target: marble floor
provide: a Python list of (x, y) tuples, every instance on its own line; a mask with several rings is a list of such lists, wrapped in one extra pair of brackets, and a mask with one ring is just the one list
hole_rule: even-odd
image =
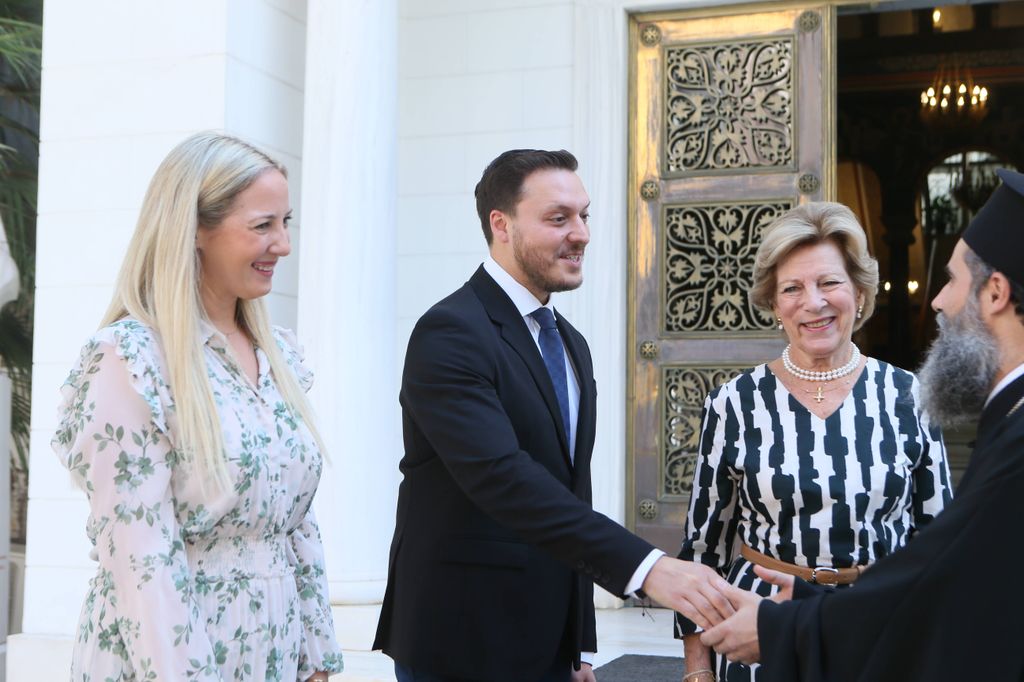
[[(598, 667), (626, 653), (682, 657), (682, 644), (672, 637), (672, 611), (661, 609), (622, 608), (618, 609), (599, 609), (596, 614), (600, 650), (594, 663)], [(379, 652), (369, 651), (379, 606), (335, 607), (334, 614), (339, 640), (347, 647), (344, 652), (346, 668), (342, 674), (332, 677), (332, 682), (395, 682), (391, 660)]]

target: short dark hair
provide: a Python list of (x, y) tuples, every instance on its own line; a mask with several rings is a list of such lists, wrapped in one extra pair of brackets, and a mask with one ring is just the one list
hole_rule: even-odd
[[(996, 270), (973, 250), (968, 247), (964, 255), (965, 262), (971, 275), (971, 292), (973, 296), (977, 297)], [(1010, 302), (1014, 305), (1015, 313), (1024, 325), (1024, 286), (1007, 277), (1010, 287)]]
[(539, 170), (550, 169), (560, 169), (576, 171), (578, 162), (574, 155), (565, 150), (552, 151), (527, 149), (506, 150), (488, 165), (474, 191), (477, 209), (486, 241), (489, 246), (493, 239), (489, 218), (491, 211), (496, 210), (513, 215), (521, 197), (524, 183), (529, 175)]

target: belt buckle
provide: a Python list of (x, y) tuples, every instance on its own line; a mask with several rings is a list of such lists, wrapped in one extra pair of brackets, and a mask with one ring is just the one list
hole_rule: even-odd
[[(812, 569), (811, 578), (809, 582), (824, 585), (831, 586), (838, 585), (839, 581), (839, 573), (838, 569), (831, 567), (816, 567)], [(819, 573), (824, 574), (819, 576)]]

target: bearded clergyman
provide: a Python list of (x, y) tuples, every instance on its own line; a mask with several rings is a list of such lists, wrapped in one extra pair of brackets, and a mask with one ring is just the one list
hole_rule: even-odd
[(943, 682), (1024, 680), (1024, 593), (1013, 581), (1024, 562), (1024, 545), (1016, 535), (1024, 510), (1024, 174), (1000, 169), (1001, 184), (962, 235), (946, 267), (950, 279), (931, 304), (938, 314), (939, 333), (919, 374), (926, 410), (945, 427), (971, 419), (979, 420), (975, 450), (952, 504), (904, 548), (876, 563), (851, 589), (828, 594), (792, 577), (757, 569), (762, 578), (782, 587), (781, 597), (762, 600), (745, 592), (728, 597), (735, 604), (745, 600), (734, 616), (703, 634), (702, 641), (730, 659), (748, 663), (760, 660), (764, 679), (770, 682)]

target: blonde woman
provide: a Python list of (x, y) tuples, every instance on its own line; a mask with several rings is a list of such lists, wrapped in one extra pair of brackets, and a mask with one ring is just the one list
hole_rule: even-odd
[(89, 497), (88, 533), (99, 568), (87, 595), (76, 636), (72, 673), (73, 680), (324, 680), (343, 665), (335, 639), (324, 571), (323, 551), (311, 505), (322, 466), (322, 446), (304, 392), (312, 381), (289, 331), (271, 327), (261, 297), (270, 292), (275, 265), (290, 252), (288, 229), (291, 214), (285, 168), (246, 142), (224, 135), (203, 132), (186, 139), (167, 156), (152, 179), (103, 326), (88, 342), (64, 386), (54, 449)]

